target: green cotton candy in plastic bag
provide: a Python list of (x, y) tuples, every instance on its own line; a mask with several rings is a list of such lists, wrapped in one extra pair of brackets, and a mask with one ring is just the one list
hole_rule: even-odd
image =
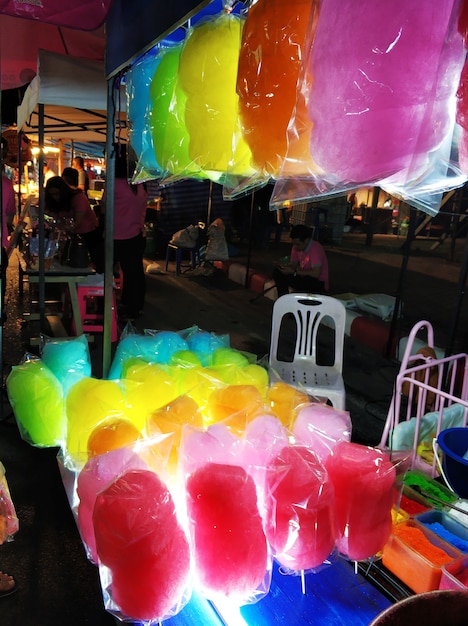
[(60, 446), (66, 437), (66, 421), (64, 409), (64, 399), (62, 386), (54, 374), (43, 363), (40, 359), (27, 361), (17, 366), (13, 367), (7, 379), (6, 384), (8, 395), (22, 438), (32, 445), (40, 447), (51, 447)]

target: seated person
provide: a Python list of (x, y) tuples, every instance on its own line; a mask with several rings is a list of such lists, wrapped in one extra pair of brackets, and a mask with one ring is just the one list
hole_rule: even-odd
[(312, 238), (312, 230), (304, 225), (296, 225), (291, 228), (290, 235), (292, 242), (292, 248), (290, 262), (285, 265), (278, 265), (274, 268), (273, 275), (277, 288), (279, 297), (288, 293), (290, 288), (295, 292), (324, 294), (329, 290), (328, 261), (323, 246)]

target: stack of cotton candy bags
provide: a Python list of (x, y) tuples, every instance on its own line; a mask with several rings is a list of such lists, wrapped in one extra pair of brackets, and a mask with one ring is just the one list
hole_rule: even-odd
[[(347, 455), (338, 455), (341, 445), (350, 445), (351, 429), (349, 413), (309, 401), (309, 396), (281, 381), (269, 383), (268, 372), (246, 354), (229, 347), (229, 340), (196, 328), (178, 333), (156, 332), (146, 336), (126, 336), (118, 347), (113, 367), (122, 377), (106, 381), (84, 375), (65, 392), (61, 385), (66, 425), (60, 458), (64, 483), (88, 557), (99, 567), (106, 608), (124, 619), (159, 622), (178, 613), (189, 599), (192, 586), (210, 600), (228, 599), (240, 605), (258, 601), (269, 591), (273, 556), (287, 573), (315, 571), (329, 563), (337, 550), (353, 559), (357, 551), (341, 540), (343, 519), (353, 528), (355, 514), (337, 507), (336, 498), (340, 483), (334, 474), (335, 466), (344, 467), (348, 482), (358, 473)], [(376, 542), (367, 537), (359, 558), (370, 558), (374, 546), (380, 546), (391, 500), (384, 493), (376, 506), (385, 508)], [(187, 373), (196, 371), (193, 388), (187, 384)], [(389, 489), (394, 477), (390, 470), (384, 486)], [(138, 401), (138, 388), (146, 398)], [(200, 385), (202, 370), (207, 374)]]

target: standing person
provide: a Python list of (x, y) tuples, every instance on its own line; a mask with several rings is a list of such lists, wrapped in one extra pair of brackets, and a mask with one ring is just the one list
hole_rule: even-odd
[[(9, 229), (12, 227), (16, 211), (14, 190), (13, 185), (13, 181), (6, 175), (4, 165), (8, 150), (8, 143), (4, 137), (1, 138), (2, 162), (2, 240), (1, 263), (1, 270), (2, 292), (4, 299), (6, 291), (6, 275), (8, 264), (8, 257), (7, 250), (9, 243)], [(2, 311), (2, 320), (5, 317)]]
[(81, 235), (87, 246), (91, 261), (96, 272), (101, 275), (104, 271), (104, 242), (97, 217), (90, 205), (88, 198), (81, 190), (71, 188), (63, 178), (58, 175), (48, 180), (45, 189), (45, 209), (48, 214), (54, 217), (71, 219), (71, 223), (67, 225), (67, 231)]
[(93, 168), (92, 167), (91, 163), (88, 162), (86, 165), (86, 172), (91, 185), (91, 181), (96, 179), (96, 174)]
[(304, 225), (296, 225), (291, 228), (290, 235), (292, 242), (292, 248), (290, 262), (284, 265), (277, 265), (273, 272), (273, 278), (277, 284), (278, 296), (287, 295), (290, 287), (297, 292), (324, 294), (329, 290), (328, 261), (323, 246), (312, 238), (312, 230)]
[[(126, 149), (124, 145), (120, 145), (116, 147), (114, 194), (113, 204), (114, 212), (114, 263), (120, 265), (123, 280), (121, 296), (122, 318), (128, 320), (134, 320), (139, 317), (144, 307), (146, 287), (144, 265), (143, 261), (146, 239), (144, 227), (148, 197), (145, 184), (129, 184), (127, 174), (127, 166)], [(104, 207), (106, 200), (106, 191), (104, 191), (102, 202)]]
[(84, 168), (84, 161), (82, 157), (78, 156), (73, 158), (72, 162), (72, 166), (78, 171), (78, 188), (85, 192), (87, 194), (89, 187), (89, 179), (87, 173)]
[(52, 168), (51, 168), (47, 162), (45, 162), (43, 167), (44, 177), (44, 185), (46, 184), (48, 179), (54, 176), (56, 176), (56, 174)]

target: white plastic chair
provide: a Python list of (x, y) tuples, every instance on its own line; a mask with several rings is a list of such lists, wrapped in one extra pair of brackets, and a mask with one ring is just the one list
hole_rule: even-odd
[[(342, 302), (329, 296), (301, 293), (292, 293), (280, 297), (275, 302), (273, 308), (269, 363), (271, 369), (282, 380), (317, 398), (327, 398), (335, 408), (345, 409), (345, 389), (342, 374), (346, 310)], [(278, 355), (280, 334), (283, 321), (286, 315), (294, 317), (296, 330), (294, 353), (291, 361), (282, 360)], [(320, 365), (317, 361), (317, 336), (322, 324), (334, 330), (334, 359), (332, 365)]]

